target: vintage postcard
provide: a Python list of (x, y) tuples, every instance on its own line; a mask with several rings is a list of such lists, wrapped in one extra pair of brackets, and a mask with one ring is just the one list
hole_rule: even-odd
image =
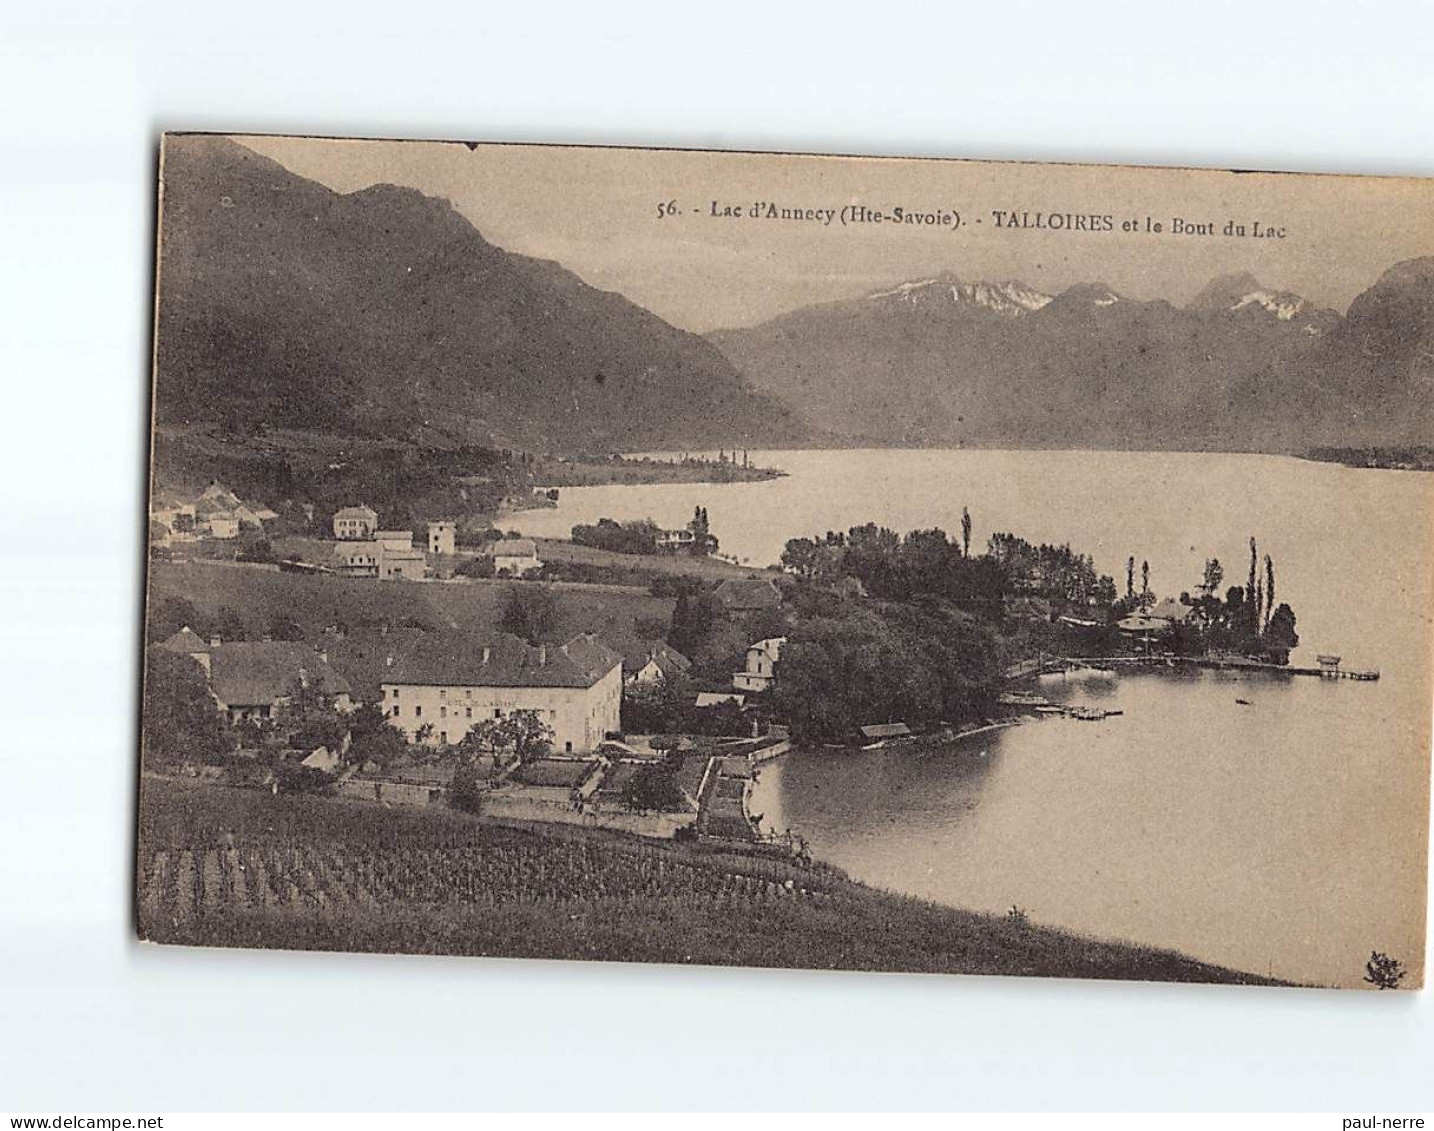
[(1434, 542), (1434, 182), (1411, 179), (659, 150), (175, 134), (162, 139), (136, 911), (142, 939), (191, 945), (1404, 989), (1424, 982)]

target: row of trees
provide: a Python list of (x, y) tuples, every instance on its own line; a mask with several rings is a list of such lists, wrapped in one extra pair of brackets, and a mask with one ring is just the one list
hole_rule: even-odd
[(969, 551), (969, 517), (960, 541), (954, 541), (940, 528), (912, 531), (904, 536), (873, 523), (852, 527), (845, 533), (829, 531), (821, 537), (791, 539), (787, 542), (780, 559), (784, 569), (802, 579), (822, 585), (833, 585), (848, 577), (858, 579), (870, 596), (891, 601), (906, 601), (923, 596), (935, 596), (988, 615), (997, 615), (1009, 584), (1008, 574), (991, 555), (973, 557)]
[(1000, 565), (1013, 585), (1044, 598), (1082, 605), (1093, 601), (1108, 605), (1117, 600), (1114, 579), (1096, 572), (1093, 557), (1075, 552), (1070, 545), (1034, 544), (1011, 533), (996, 533), (989, 539), (988, 555)]
[(578, 524), (572, 528), (571, 539), (576, 544), (611, 552), (634, 555), (649, 555), (657, 553), (657, 539), (662, 530), (650, 518), (620, 523), (604, 516), (595, 524)]
[[(659, 539), (664, 530), (650, 518), (620, 522), (603, 516), (594, 524), (577, 524), (570, 530), (573, 543), (615, 553), (634, 555), (651, 555), (660, 552)], [(694, 556), (704, 557), (714, 555), (719, 549), (719, 540), (712, 534), (707, 509), (698, 505), (686, 528), (693, 536), (685, 551)]]
[(1181, 650), (1220, 649), (1265, 656), (1277, 662), (1287, 662), (1289, 653), (1299, 645), (1295, 614), (1289, 604), (1276, 601), (1276, 571), (1272, 556), (1265, 554), (1262, 568), (1256, 539), (1251, 537), (1247, 585), (1227, 587), (1222, 597), (1220, 591), (1225, 579), (1225, 569), (1217, 558), (1206, 560), (1197, 596), (1189, 601), (1198, 615), (1177, 630), (1176, 646)]

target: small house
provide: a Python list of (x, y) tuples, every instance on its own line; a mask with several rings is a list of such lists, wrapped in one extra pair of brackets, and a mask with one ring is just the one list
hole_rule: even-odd
[(344, 540), (366, 540), (372, 537), (377, 529), (378, 515), (374, 510), (365, 505), (345, 507), (336, 512), (333, 518), (333, 531), (335, 539)]
[(188, 656), (193, 659), (208, 673), (210, 669), (210, 645), (186, 625), (155, 647), (160, 650)]
[(690, 551), (695, 543), (695, 533), (690, 529), (685, 528), (674, 530), (659, 530), (656, 537), (656, 546), (659, 551), (671, 553)]
[(325, 653), (302, 642), (263, 642), (211, 643), (209, 650), (210, 689), (231, 722), (271, 719), (297, 686), (313, 687), (333, 698), (335, 707), (343, 712), (352, 709), (349, 684), (329, 663)]
[(370, 541), (336, 542), (333, 556), (334, 570), (342, 576), (351, 577), (379, 577), (379, 546)]
[(520, 576), (540, 568), (543, 564), (538, 556), (535, 542), (529, 539), (505, 539), (494, 543), (492, 549), (495, 574), (502, 575)]
[(223, 513), (216, 513), (209, 516), (205, 523), (206, 530), (210, 537), (223, 540), (229, 540), (237, 538), (240, 532), (241, 526), (239, 518), (233, 514)]
[(775, 681), (775, 673), (782, 649), (786, 642), (785, 636), (759, 640), (747, 649), (744, 670), (733, 674), (733, 686), (737, 691), (763, 692), (770, 689)]
[(691, 661), (679, 651), (665, 644), (661, 644), (637, 650), (626, 656), (624, 662), (624, 680), (627, 685), (635, 687), (654, 686), (662, 682), (676, 679), (687, 673), (691, 667)]
[(391, 550), (383, 547), (380, 553), (380, 577), (385, 580), (423, 580), (426, 573), (426, 556), (420, 551), (415, 550), (411, 548)]

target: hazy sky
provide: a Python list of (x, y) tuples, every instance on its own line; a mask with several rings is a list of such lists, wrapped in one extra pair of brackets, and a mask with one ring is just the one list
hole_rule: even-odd
[[(1394, 262), (1434, 252), (1434, 181), (1173, 170), (612, 149), (277, 138), (240, 138), (243, 144), (342, 193), (389, 181), (449, 199), (490, 241), (512, 251), (558, 261), (596, 287), (618, 291), (680, 327), (696, 331), (751, 324), (806, 304), (861, 295), (889, 284), (950, 270), (968, 281), (1016, 279), (1048, 292), (1097, 280), (1130, 297), (1185, 302), (1216, 275), (1248, 270), (1268, 287), (1291, 290), (1340, 312)], [(858, 203), (879, 211), (958, 212), (963, 223), (956, 229), (884, 223), (841, 226), (840, 211)], [(1093, 214), (1112, 217), (1113, 231), (1054, 231), (998, 224), (997, 213)], [(832, 210), (833, 220), (752, 219), (749, 210), (758, 201), (784, 208)], [(1220, 234), (1228, 221), (1284, 229), (1284, 238), (1228, 238)], [(1214, 226), (1215, 235), (1174, 235), (1170, 224), (1176, 218)], [(740, 219), (713, 218), (713, 203), (741, 207)], [(680, 215), (659, 217), (659, 204), (676, 200)], [(1159, 234), (1144, 230), (1147, 216), (1167, 229)], [(1123, 232), (1127, 219), (1142, 230)]]

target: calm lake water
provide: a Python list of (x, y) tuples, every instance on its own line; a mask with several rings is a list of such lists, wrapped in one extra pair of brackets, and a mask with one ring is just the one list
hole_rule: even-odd
[(1430, 702), (1431, 524), (1434, 478), (1255, 455), (930, 451), (762, 451), (752, 459), (790, 474), (761, 484), (566, 488), (556, 509), (523, 513), (508, 523), (533, 536), (566, 536), (576, 522), (650, 517), (665, 526), (682, 526), (702, 504), (725, 552), (758, 566), (775, 562), (786, 539), (871, 521), (902, 531), (934, 525), (958, 533), (962, 506), (970, 507), (976, 545), (998, 530), (1036, 541), (1069, 542), (1122, 584), (1126, 557), (1150, 561), (1152, 588), (1163, 594), (1195, 589), (1206, 557), (1219, 556), (1229, 585), (1245, 582), (1250, 534), (1276, 561), (1277, 598), (1295, 609), (1302, 643), (1294, 662), (1334, 650), (1351, 666), (1380, 668), (1379, 683), (1204, 675), (1047, 678), (1042, 690), (1051, 697), (1121, 709), (1124, 716), (1097, 723), (1050, 719), (967, 740), (940, 754), (799, 752), (764, 770), (755, 805), (770, 827), (801, 832), (818, 856), (875, 885), (965, 907), (997, 911), (1019, 904), (1037, 922), (1168, 947), (1242, 969), (1323, 984), (1358, 985), (1371, 948), (1422, 964), (1427, 726)]

